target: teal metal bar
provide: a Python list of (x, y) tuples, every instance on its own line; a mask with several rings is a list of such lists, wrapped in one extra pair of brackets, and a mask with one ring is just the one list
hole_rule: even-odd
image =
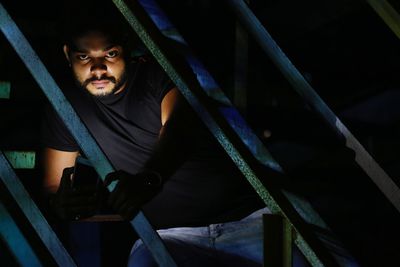
[(276, 43), (264, 27), (245, 3), (243, 0), (226, 0), (229, 4), (246, 29), (252, 34), (261, 47), (283, 74), (297, 92), (324, 120), (334, 131), (339, 137), (344, 139), (346, 146), (354, 151), (356, 155), (354, 159), (400, 213), (400, 189), (380, 166), (376, 162), (354, 136), (333, 112), (319, 96), (310, 85)]
[(29, 221), (39, 237), (48, 250), (59, 266), (75, 266), (75, 264), (50, 226), (36, 205), (28, 194), (9, 163), (2, 152), (0, 152), (0, 179), (4, 184), (22, 211), (25, 216)]
[(35, 168), (36, 154), (34, 151), (4, 151), (4, 154), (7, 159), (10, 163), (13, 168), (16, 169), (31, 169)]
[(10, 97), (11, 86), (10, 82), (0, 81), (0, 99), (9, 99)]
[(7, 246), (12, 254), (13, 254), (14, 258), (19, 265), (25, 267), (39, 267), (43, 266), (35, 253), (28, 242), (25, 238), (7, 210), (0, 201), (0, 237), (4, 242)]
[[(299, 241), (296, 243), (313, 266), (337, 266), (332, 257), (310, 231), (295, 211), (288, 201), (278, 189), (268, 191), (257, 177), (254, 171), (254, 165), (244, 160), (245, 157), (251, 157), (248, 151), (249, 146), (244, 142), (247, 147), (243, 147), (243, 143), (236, 140), (229, 125), (236, 124), (238, 127), (243, 120), (240, 116), (240, 123), (233, 123), (226, 117), (226, 121), (220, 120), (221, 115), (234, 114), (234, 118), (238, 119), (236, 110), (227, 108), (228, 112), (224, 112), (223, 108), (219, 108), (220, 113), (216, 113), (204, 100), (205, 93), (215, 99), (226, 105), (230, 105), (230, 103), (217, 87), (209, 87), (205, 88), (206, 92), (199, 85), (207, 84), (199, 78), (206, 78), (207, 80), (208, 76), (200, 76), (206, 71), (203, 69), (196, 69), (197, 78), (199, 79), (199, 83), (188, 76), (181, 75), (186, 69), (176, 70), (183, 65), (174, 65), (165, 47), (163, 47), (163, 42), (158, 30), (143, 11), (142, 7), (135, 1), (112, 0), (125, 18), (170, 77), (177, 86), (182, 94), (194, 109), (237, 166), (273, 213), (282, 214), (289, 222), (291, 228), (296, 232), (295, 239)], [(150, 0), (143, 0), (139, 3), (151, 14), (158, 14), (152, 18), (157, 25), (164, 23), (162, 13), (154, 2)], [(172, 35), (171, 39), (182, 42), (182, 37), (178, 35), (176, 31), (172, 31)], [(188, 55), (190, 62), (196, 61), (192, 56)], [(266, 182), (273, 182), (266, 178)], [(257, 153), (253, 149), (251, 153)], [(238, 134), (242, 139), (243, 135)], [(173, 30), (169, 27), (168, 31)], [(271, 188), (274, 188), (271, 183)]]
[(366, 0), (368, 3), (381, 18), (394, 33), (399, 39), (400, 37), (400, 16), (398, 12), (394, 9), (388, 1), (384, 0)]
[[(0, 29), (13, 47), (42, 90), (73, 136), (102, 179), (109, 173), (113, 171), (113, 168), (75, 112), (56, 83), (17, 26), (0, 3)], [(176, 266), (157, 233), (154, 231), (142, 212), (139, 212), (137, 216), (130, 222), (140, 237), (152, 253), (155, 259), (160, 266)], [(107, 188), (111, 191), (115, 188), (115, 183), (113, 183)]]

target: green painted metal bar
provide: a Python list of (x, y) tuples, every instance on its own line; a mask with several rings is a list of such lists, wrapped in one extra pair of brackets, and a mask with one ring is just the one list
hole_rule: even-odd
[(11, 165), (14, 169), (34, 169), (35, 167), (36, 157), (36, 153), (33, 151), (4, 151), (4, 154), (7, 159)]
[[(109, 173), (113, 171), (113, 168), (102, 151), (100, 149), (67, 100), (58, 86), (28, 42), (2, 5), (0, 3), (0, 28), (6, 38), (11, 44), (46, 96), (75, 139), (102, 179)], [(139, 212), (135, 218), (130, 222), (133, 227), (150, 251), (159, 265), (169, 267), (176, 266), (157, 233), (153, 230), (151, 225), (145, 217), (143, 213)], [(115, 188), (115, 181), (107, 188), (111, 191)]]
[[(163, 45), (160, 33), (139, 4), (135, 1), (112, 0), (131, 26), (180, 90), (182, 94), (191, 105), (240, 170), (273, 213), (282, 214), (289, 222), (291, 227), (296, 233), (297, 243), (300, 248), (309, 261), (314, 266), (338, 266), (335, 261), (322, 245), (309, 230), (310, 230), (281, 192), (277, 190), (268, 191), (261, 181), (257, 177), (252, 164), (244, 160), (245, 156), (250, 157), (249, 151), (241, 141), (239, 144), (232, 133), (232, 128), (227, 124), (220, 120), (217, 121), (213, 118), (220, 118), (221, 115), (213, 111), (204, 101), (204, 93), (198, 83), (188, 76), (182, 75), (182, 70), (178, 71), (167, 51), (169, 51)], [(151, 8), (156, 8), (152, 4)], [(175, 37), (179, 40), (179, 35)], [(204, 107), (208, 106), (208, 110)], [(225, 134), (229, 131), (229, 135)]]
[(392, 6), (387, 0), (366, 0), (368, 3), (381, 18), (387, 25), (395, 34), (399, 39), (400, 37), (400, 16), (399, 14)]
[(0, 179), (4, 184), (22, 211), (25, 216), (29, 221), (39, 237), (59, 266), (75, 266), (75, 264), (46, 220), (23, 186), (9, 163), (2, 152), (0, 152)]
[(276, 43), (261, 23), (256, 17), (243, 0), (227, 0), (228, 3), (246, 28), (256, 40), (264, 51), (279, 69), (297, 92), (325, 121), (334, 131), (339, 137), (345, 139), (345, 145), (356, 153), (355, 160), (358, 164), (372, 180), (380, 190), (400, 213), (400, 189), (380, 166), (376, 162), (361, 144), (319, 96), (314, 90)]
[(0, 237), (4, 242), (7, 246), (11, 253), (13, 254), (14, 258), (19, 265), (25, 267), (39, 267), (43, 266), (37, 256), (24, 236), (7, 210), (0, 201)]
[(10, 82), (2, 81), (0, 81), (0, 99), (9, 99), (10, 97), (11, 86)]

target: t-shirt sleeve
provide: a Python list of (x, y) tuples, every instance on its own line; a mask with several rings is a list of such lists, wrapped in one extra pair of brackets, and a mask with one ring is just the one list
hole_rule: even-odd
[(152, 89), (152, 93), (155, 98), (158, 102), (159, 103), (161, 103), (165, 95), (172, 89), (176, 87), (175, 85), (157, 62), (152, 60), (148, 64), (147, 80), (153, 90)]
[(75, 151), (79, 151), (80, 149), (77, 143), (66, 127), (64, 123), (52, 107), (48, 104), (44, 110), (44, 113), (41, 128), (41, 142), (43, 146), (63, 151), (68, 151), (72, 152)]

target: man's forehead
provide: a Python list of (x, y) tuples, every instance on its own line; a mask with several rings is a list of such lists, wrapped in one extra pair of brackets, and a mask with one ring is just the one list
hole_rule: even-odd
[(75, 47), (71, 50), (75, 50), (84, 52), (94, 50), (107, 50), (117, 45), (116, 43), (111, 40), (108, 36), (100, 32), (89, 32), (84, 35), (79, 37), (75, 39), (74, 44)]

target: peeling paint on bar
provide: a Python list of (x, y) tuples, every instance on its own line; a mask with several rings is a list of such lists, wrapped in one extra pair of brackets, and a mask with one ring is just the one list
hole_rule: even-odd
[(4, 153), (8, 161), (10, 162), (11, 166), (15, 169), (34, 169), (35, 167), (36, 157), (36, 153), (32, 151), (4, 151)]

